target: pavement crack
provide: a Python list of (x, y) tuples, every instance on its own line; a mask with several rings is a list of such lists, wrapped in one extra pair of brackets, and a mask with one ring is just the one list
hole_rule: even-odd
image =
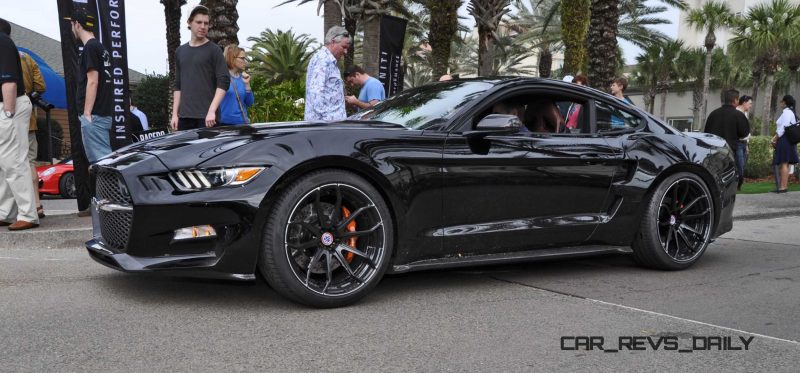
[(514, 285), (516, 285), (534, 289), (558, 294), (576, 298), (585, 300), (589, 298), (587, 298), (582, 296), (561, 291), (532, 285), (521, 282), (501, 278), (494, 276), (490, 275), (486, 276), (493, 280)]

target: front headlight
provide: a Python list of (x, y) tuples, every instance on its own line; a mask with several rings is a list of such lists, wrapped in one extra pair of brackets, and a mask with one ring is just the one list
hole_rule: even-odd
[(200, 169), (175, 171), (169, 174), (170, 179), (177, 188), (183, 191), (201, 190), (226, 186), (234, 186), (243, 185), (254, 179), (258, 175), (267, 167), (242, 167), (240, 168)]
[(55, 167), (51, 167), (47, 169), (39, 174), (39, 177), (44, 177), (49, 176), (56, 172), (56, 168)]

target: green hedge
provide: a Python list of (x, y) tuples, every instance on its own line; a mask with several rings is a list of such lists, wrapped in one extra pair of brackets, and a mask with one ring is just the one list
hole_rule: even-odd
[(749, 155), (745, 169), (745, 177), (750, 178), (760, 178), (771, 177), (773, 174), (773, 168), (772, 164), (773, 158), (773, 153), (774, 149), (770, 146), (771, 137), (761, 136), (752, 136), (750, 140), (749, 151), (750, 149)]
[(305, 80), (293, 80), (287, 81), (277, 84), (271, 83), (265, 78), (260, 76), (254, 75), (251, 82), (255, 100), (254, 105), (247, 110), (252, 124), (253, 123), (293, 121), (302, 120), (304, 115), (304, 105), (300, 99), (304, 99), (305, 95)]

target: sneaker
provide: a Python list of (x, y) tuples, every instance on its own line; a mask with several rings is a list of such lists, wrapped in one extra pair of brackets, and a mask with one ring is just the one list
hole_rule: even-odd
[(87, 217), (91, 216), (91, 212), (88, 208), (84, 210), (80, 210), (77, 214), (78, 217)]

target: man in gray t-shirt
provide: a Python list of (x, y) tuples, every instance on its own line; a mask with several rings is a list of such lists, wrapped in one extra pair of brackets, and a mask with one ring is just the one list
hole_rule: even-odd
[(170, 124), (173, 130), (183, 130), (207, 127), (213, 127), (216, 123), (216, 112), (228, 88), (230, 81), (230, 75), (221, 49), (207, 38), (209, 23), (208, 9), (203, 6), (197, 6), (191, 12), (187, 22), (191, 31), (191, 40), (177, 49), (175, 53), (176, 59), (176, 89), (173, 94), (173, 109)]

